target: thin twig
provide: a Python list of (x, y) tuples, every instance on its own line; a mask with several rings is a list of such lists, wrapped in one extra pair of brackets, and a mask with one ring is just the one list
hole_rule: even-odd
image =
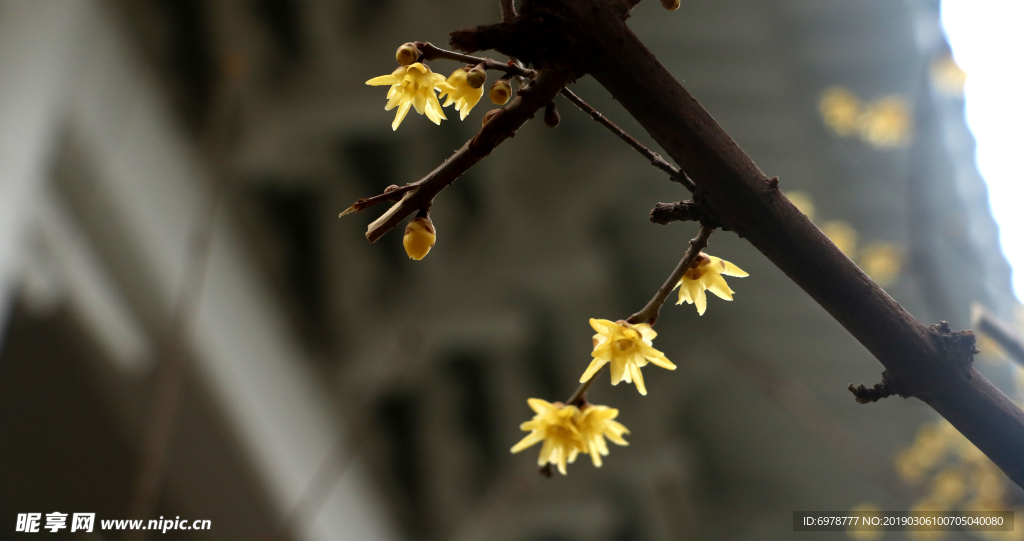
[(1003, 350), (1017, 363), (1024, 366), (1024, 342), (1010, 326), (985, 309), (979, 307), (975, 309), (974, 324), (978, 330), (996, 341)]
[(501, 18), (502, 22), (508, 22), (516, 17), (516, 11), (514, 5), (514, 0), (500, 0)]
[[(642, 323), (646, 322), (652, 325), (656, 322), (660, 309), (671, 292), (676, 286), (684, 274), (702, 251), (707, 246), (710, 235), (714, 232), (714, 228), (702, 226), (697, 236), (690, 240), (688, 249), (679, 263), (655, 295), (642, 310), (632, 315), (627, 321), (632, 324)], [(603, 370), (604, 365), (590, 379), (581, 383), (571, 396), (566, 400), (565, 405), (576, 405), (585, 401), (586, 393), (592, 384)]]
[(646, 158), (651, 164), (668, 173), (672, 181), (682, 184), (692, 193), (695, 189), (693, 182), (680, 170), (668, 162), (657, 153), (651, 150), (620, 128), (606, 117), (567, 88), (563, 88), (560, 93), (593, 119), (613, 133)]
[(402, 198), (398, 197), (416, 186), (415, 183), (399, 187), (397, 186), (391, 186), (383, 193), (369, 198), (359, 199), (355, 203), (339, 214), (339, 218), (348, 214), (361, 211), (386, 201), (390, 201), (397, 202)]
[(652, 325), (656, 322), (660, 309), (672, 291), (676, 287), (683, 276), (697, 258), (703, 249), (707, 247), (709, 237), (714, 231), (713, 227), (701, 226), (698, 235), (690, 241), (689, 247), (677, 266), (655, 295), (642, 310), (629, 317), (628, 322), (634, 324), (647, 322)]
[(420, 60), (427, 61), (442, 58), (463, 62), (468, 65), (474, 65), (483, 64), (485, 69), (501, 71), (511, 74), (532, 78), (535, 74), (535, 70), (528, 69), (523, 67), (517, 63), (505, 63), (493, 60), (488, 58), (476, 57), (439, 48), (428, 42), (415, 42), (416, 46), (420, 49), (421, 53)]

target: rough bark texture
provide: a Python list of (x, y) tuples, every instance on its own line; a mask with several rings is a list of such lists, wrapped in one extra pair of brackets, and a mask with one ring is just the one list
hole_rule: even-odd
[(973, 368), (974, 336), (971, 331), (953, 332), (945, 323), (928, 327), (919, 322), (868, 277), (778, 190), (778, 182), (769, 179), (625, 25), (630, 2), (621, 0), (527, 0), (518, 19), (498, 25), (453, 33), (452, 45), (470, 52), (476, 47), (490, 47), (542, 66), (551, 57), (564, 61), (571, 54), (621, 103), (694, 181), (698, 189), (695, 198), (705, 215), (749, 241), (831, 314), (885, 366), (887, 374), (885, 385), (890, 394), (916, 397), (929, 404), (992, 459), (1016, 483), (1024, 487), (1024, 412)]

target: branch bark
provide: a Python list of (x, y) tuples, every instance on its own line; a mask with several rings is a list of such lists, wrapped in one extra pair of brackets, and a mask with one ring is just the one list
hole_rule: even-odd
[[(793, 205), (698, 102), (682, 86), (626, 26), (621, 0), (549, 0), (527, 2), (516, 21), (519, 33), (531, 39), (550, 39), (563, 43), (586, 44), (586, 56), (580, 58), (587, 70), (626, 108), (696, 183), (696, 201), (711, 210), (722, 225), (750, 242), (824, 308), (882, 363), (890, 380), (897, 386), (901, 395), (918, 397), (939, 412), (1018, 484), (1024, 487), (1024, 412), (973, 368), (974, 337), (971, 331), (953, 332), (946, 326), (924, 326), (872, 281)], [(521, 37), (509, 35), (511, 28), (494, 26), (475, 36), (469, 30), (453, 35), (453, 44), (478, 46), (485, 43), (501, 51), (535, 63), (543, 59), (529, 56), (551, 49), (550, 45), (523, 46)], [(544, 32), (522, 28), (543, 10)]]

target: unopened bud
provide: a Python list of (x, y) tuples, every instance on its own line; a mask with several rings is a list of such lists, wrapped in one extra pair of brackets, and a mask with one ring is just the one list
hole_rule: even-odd
[(661, 0), (661, 3), (664, 8), (671, 11), (677, 10), (680, 6), (680, 0)]
[(499, 105), (503, 105), (509, 101), (512, 91), (510, 83), (507, 79), (500, 79), (494, 82), (490, 88), (489, 97), (492, 102)]
[(409, 65), (415, 63), (421, 55), (421, 53), (414, 43), (410, 42), (404, 44), (397, 49), (396, 59), (400, 65)]
[(415, 260), (420, 260), (424, 258), (435, 243), (436, 239), (436, 232), (431, 220), (427, 217), (416, 217), (408, 223), (404, 233), (403, 242), (405, 250), (409, 257)]
[(482, 117), (482, 126), (486, 125), (491, 119), (501, 112), (501, 109), (494, 109), (489, 111)]
[(560, 122), (560, 115), (553, 101), (546, 105), (544, 116), (544, 121), (547, 126), (553, 128), (557, 126)]
[(467, 82), (473, 89), (481, 88), (486, 81), (487, 75), (482, 65), (478, 64), (478, 65), (469, 70), (467, 77)]

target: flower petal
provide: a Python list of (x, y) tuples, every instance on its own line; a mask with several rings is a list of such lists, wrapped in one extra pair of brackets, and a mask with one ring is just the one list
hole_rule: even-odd
[(517, 453), (538, 443), (544, 439), (542, 435), (539, 432), (535, 431), (526, 436), (510, 449), (511, 453)]
[(394, 120), (392, 125), (393, 131), (397, 130), (397, 129), (403, 120), (406, 116), (410, 108), (411, 104), (409, 101), (403, 101), (397, 112)]
[(529, 406), (534, 412), (538, 414), (542, 414), (554, 408), (554, 405), (551, 403), (542, 399), (536, 398), (529, 398), (527, 401)]
[(641, 395), (646, 395), (647, 391), (644, 382), (640, 368), (635, 364), (630, 364), (629, 368), (632, 374), (635, 385)]
[(589, 380), (609, 361), (605, 359), (594, 359), (590, 364), (581, 377), (579, 381), (581, 383), (585, 382)]
[(729, 261), (722, 260), (724, 270), (720, 273), (728, 276), (741, 277), (746, 277), (750, 275)]
[(697, 308), (699, 315), (703, 315), (705, 313), (707, 304), (706, 300), (706, 296), (703, 287), (699, 287), (698, 292), (695, 299), (695, 304)]

